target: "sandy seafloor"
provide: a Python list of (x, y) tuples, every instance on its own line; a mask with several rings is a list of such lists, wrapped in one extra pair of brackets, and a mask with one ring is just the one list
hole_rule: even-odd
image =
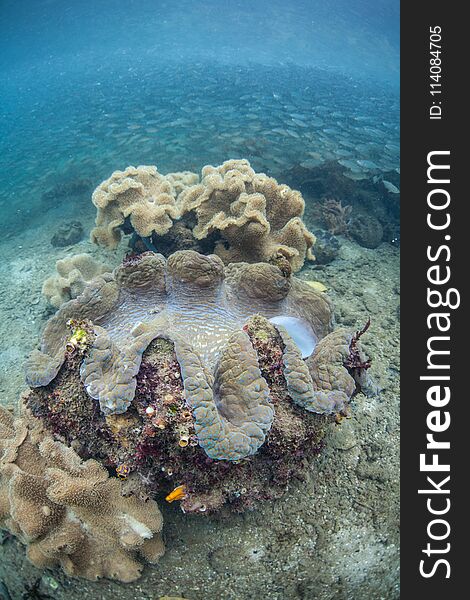
[[(0, 537), (0, 581), (5, 582), (13, 600), (20, 599), (27, 586), (39, 580), (38, 589), (48, 598), (73, 600), (87, 598), (148, 600), (167, 595), (195, 600), (302, 599), (386, 600), (399, 598), (399, 549), (398, 524), (399, 502), (399, 249), (385, 242), (374, 250), (366, 249), (341, 236), (340, 256), (330, 264), (319, 268), (310, 263), (298, 275), (302, 278), (324, 282), (334, 303), (337, 323), (356, 329), (361, 328), (370, 314), (372, 325), (363, 342), (373, 361), (370, 372), (379, 391), (374, 397), (355, 396), (351, 418), (331, 427), (324, 452), (312, 459), (307, 482), (294, 481), (283, 499), (258, 506), (255, 511), (223, 518), (215, 516), (185, 516), (176, 505), (162, 506), (166, 554), (158, 565), (145, 568), (142, 578), (133, 584), (122, 584), (105, 580), (96, 583), (68, 578), (59, 570), (40, 571), (27, 562), (23, 546), (14, 539)], [(0, 403), (14, 406), (24, 386), (22, 364), (28, 353), (37, 344), (40, 331), (51, 312), (41, 294), (42, 281), (54, 271), (55, 260), (69, 255), (87, 251), (115, 266), (126, 250), (124, 242), (114, 254), (91, 245), (87, 238), (69, 248), (53, 248), (49, 240), (59, 224), (76, 217), (71, 206), (50, 211), (42, 226), (14, 233), (0, 242), (0, 328), (1, 342), (0, 365)], [(79, 217), (88, 233), (93, 223), (93, 209)]]

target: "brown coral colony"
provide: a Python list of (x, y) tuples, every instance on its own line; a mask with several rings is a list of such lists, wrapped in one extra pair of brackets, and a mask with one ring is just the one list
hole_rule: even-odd
[(107, 577), (129, 582), (139, 577), (143, 567), (138, 555), (150, 562), (156, 562), (163, 553), (163, 545), (160, 535), (162, 519), (155, 501), (144, 502), (136, 497), (125, 497), (119, 480), (108, 476), (107, 471), (95, 460), (83, 461), (71, 448), (55, 440), (42, 430), (39, 421), (26, 415), (16, 420), (8, 411), (0, 407), (0, 528), (8, 530), (27, 545), (29, 560), (38, 567), (42, 568), (60, 565), (67, 574), (92, 579)]
[(113, 248), (118, 244), (124, 230), (134, 232), (144, 243), (145, 249), (155, 249), (166, 255), (165, 250), (174, 243), (175, 232), (192, 232), (193, 248), (207, 253), (214, 252), (227, 264), (233, 262), (268, 262), (273, 256), (280, 255), (286, 258), (294, 271), (299, 271), (306, 259), (313, 258), (311, 250), (316, 238), (306, 228), (302, 220), (305, 205), (301, 194), (261, 173), (255, 173), (247, 160), (228, 160), (218, 167), (207, 166), (202, 169), (200, 181), (198, 175), (187, 172), (161, 175), (155, 166), (128, 167), (125, 171), (117, 171), (96, 189), (92, 199), (97, 209), (96, 225), (91, 234), (92, 242)]

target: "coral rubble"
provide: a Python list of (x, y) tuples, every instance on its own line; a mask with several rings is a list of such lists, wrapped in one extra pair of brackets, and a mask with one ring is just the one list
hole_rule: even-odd
[(109, 476), (105, 468), (94, 460), (82, 461), (73, 449), (55, 440), (41, 429), (38, 421), (27, 416), (16, 418), (0, 406), (0, 526), (19, 538), (26, 545), (29, 559), (40, 568), (60, 565), (67, 574), (92, 579), (107, 577), (126, 582), (139, 578), (143, 567), (138, 555), (150, 562), (156, 562), (163, 553), (164, 549), (160, 534), (163, 519), (154, 500), (145, 501), (134, 495), (123, 496), (123, 485), (117, 478)]

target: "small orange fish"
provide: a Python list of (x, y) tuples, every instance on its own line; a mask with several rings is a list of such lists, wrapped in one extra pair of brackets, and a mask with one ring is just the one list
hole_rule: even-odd
[(181, 500), (185, 498), (186, 496), (185, 489), (185, 485), (181, 485), (177, 487), (165, 497), (166, 501), (170, 503), (176, 500)]

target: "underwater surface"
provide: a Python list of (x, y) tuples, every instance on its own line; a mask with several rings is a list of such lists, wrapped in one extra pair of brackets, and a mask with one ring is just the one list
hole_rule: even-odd
[[(205, 254), (216, 252), (225, 263), (225, 279), (236, 293), (227, 256), (236, 243), (221, 226), (181, 246), (181, 233), (161, 242), (158, 231), (143, 234), (127, 217), (118, 226), (120, 243), (94, 243), (90, 237), (99, 205), (93, 191), (116, 170), (155, 164), (160, 175), (185, 171), (197, 174), (172, 199), (180, 211), (173, 221), (187, 218), (185, 234), (206, 224), (187, 188), (201, 181), (209, 190), (213, 180), (204, 178), (203, 166), (230, 164), (247, 193), (259, 192), (275, 203), (282, 192), (257, 174), (263, 174), (301, 193), (306, 210), (273, 209), (270, 226), (275, 243), (291, 248), (281, 229), (290, 218), (302, 219), (301, 261), (291, 263), (300, 288), (330, 299), (331, 313), (312, 316), (296, 295), (287, 313), (325, 328), (329, 322), (353, 336), (371, 322), (362, 339), (369, 384), (335, 406), (349, 405), (340, 419), (321, 414), (321, 436), (312, 416), (281, 402), (275, 407), (285, 421), (269, 434), (271, 414), (262, 427), (269, 448), (226, 471), (219, 465), (203, 483), (191, 479), (199, 467), (197, 437), (191, 428), (179, 435), (189, 448), (182, 461), (161, 449), (161, 462), (174, 460), (173, 475), (166, 473), (164, 486), (149, 486), (163, 516), (164, 556), (154, 565), (146, 565), (140, 578), (130, 584), (104, 577), (97, 582), (68, 576), (56, 565), (34, 566), (2, 517), (2, 475), (0, 471), (0, 598), (104, 598), (269, 599), (399, 598), (398, 457), (400, 128), (399, 123), (399, 3), (395, 0), (200, 1), (104, 0), (94, 3), (60, 0), (2, 0), (0, 8), (0, 405), (18, 411), (26, 386), (24, 364), (39, 344), (44, 327), (60, 307), (89, 287), (92, 277), (108, 277), (128, 254), (157, 249), (167, 257), (175, 250), (190, 249)], [(86, 413), (87, 424), (80, 432), (63, 422), (55, 441), (71, 445), (83, 460), (98, 457), (121, 485), (130, 483), (124, 468), (133, 463), (115, 459), (115, 447), (92, 433), (104, 417)], [(279, 329), (250, 322), (245, 332), (253, 339), (263, 377), (271, 388), (294, 397), (291, 385), (271, 366), (290, 346)], [(201, 301), (196, 310), (204, 343), (225, 326), (224, 345), (232, 332), (233, 304), (225, 314), (218, 294), (212, 319)], [(166, 356), (182, 381), (188, 374), (173, 356), (182, 351), (156, 345), (143, 355), (145, 368)], [(193, 294), (183, 290), (173, 304), (190, 339)], [(242, 298), (244, 319), (252, 309), (270, 318), (285, 310)], [(43, 415), (48, 397), (39, 391), (28, 398), (34, 416)], [(127, 317), (120, 308), (112, 318), (98, 321), (104, 327), (112, 320), (116, 339)], [(182, 480), (199, 491), (189, 500), (177, 491)], [(176, 383), (164, 393), (173, 393), (184, 408), (185, 391)], [(280, 486), (270, 480), (284, 468), (289, 474)], [(134, 418), (144, 419), (156, 409), (149, 403)], [(137, 376), (137, 402), (145, 383), (142, 369)], [(81, 376), (76, 364), (68, 376), (77, 384)], [(223, 405), (217, 382), (213, 389), (217, 404)], [(59, 396), (65, 375), (62, 370), (56, 383)], [(78, 441), (81, 434), (90, 452), (86, 456)], [(221, 166), (210, 177), (226, 177)], [(154, 477), (150, 471), (140, 470), (141, 479)], [(146, 299), (141, 316), (154, 301)], [(147, 526), (158, 533), (158, 522)]]

